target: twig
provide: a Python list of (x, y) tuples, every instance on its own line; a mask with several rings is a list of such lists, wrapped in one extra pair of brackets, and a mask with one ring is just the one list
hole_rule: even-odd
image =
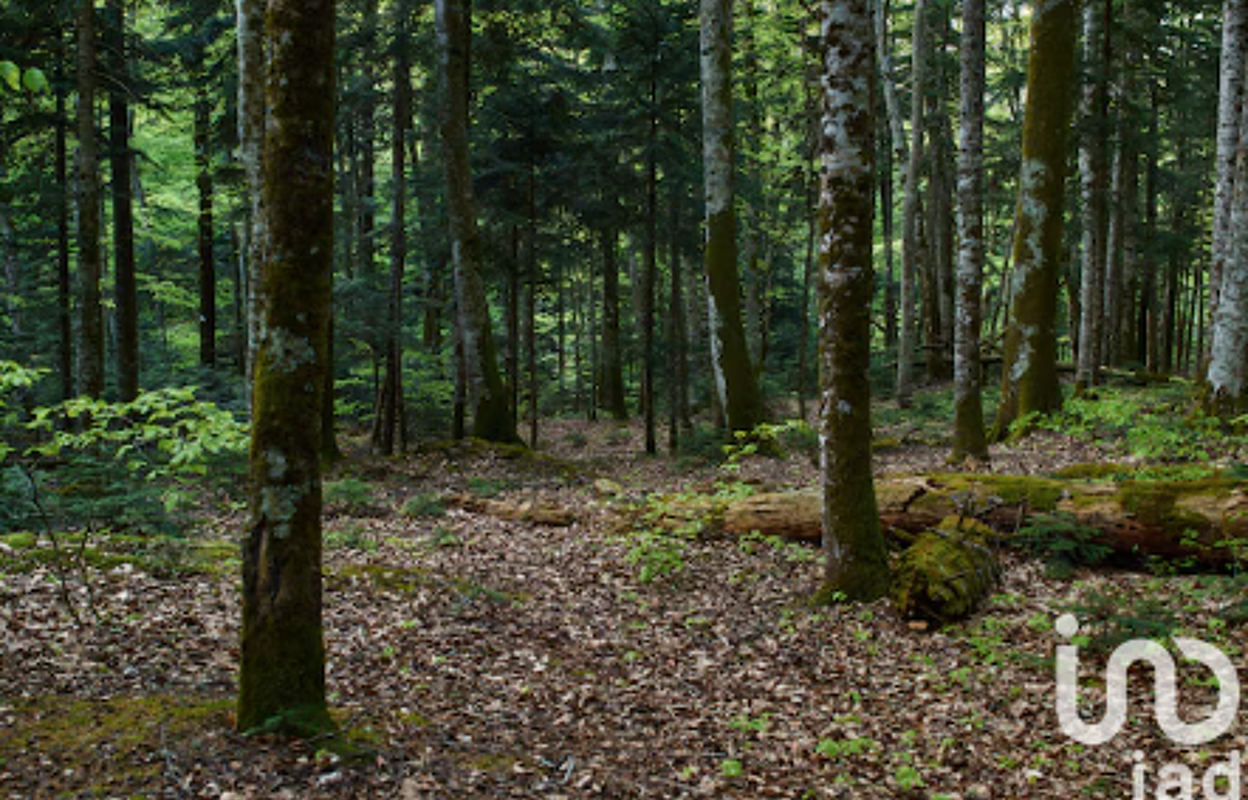
[(71, 617), (78, 628), (84, 628), (82, 619), (72, 599), (69, 588), (67, 571), (62, 559), (62, 553), (59, 540), (49, 520), (49, 515), (42, 501), (38, 484), (34, 476), (26, 465), (22, 464), (19, 468), (31, 487), (31, 501), (34, 506), (53, 549), (53, 567), (56, 574), (60, 590), (61, 599)]

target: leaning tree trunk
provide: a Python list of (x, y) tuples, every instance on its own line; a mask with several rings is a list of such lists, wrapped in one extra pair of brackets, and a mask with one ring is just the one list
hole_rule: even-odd
[(470, 0), (435, 0), (435, 10), (441, 86), (441, 127), (447, 190), (447, 206), (458, 307), (457, 326), (460, 332), (467, 400), (471, 410), (472, 436), (495, 442), (519, 442), (506, 388), (500, 374), (481, 267), (468, 144), (469, 92), (469, 46), (471, 31), (468, 15)]
[(1013, 313), (1004, 344), (1002, 393), (992, 438), (998, 440), (1007, 436), (1014, 421), (1034, 413), (1044, 414), (1060, 408), (1062, 400), (1057, 371), (1057, 308), (1059, 268), (1061, 260), (1066, 152), (1072, 109), (1077, 16), (1075, 0), (1057, 0), (1035, 6), (1031, 23), (1031, 43), (1024, 122), (1022, 164), (1014, 246)]
[(121, 0), (110, 0), (109, 5), (115, 87), (109, 96), (110, 155), (114, 238), (115, 294), (117, 329), (117, 378), (119, 399), (126, 403), (136, 398), (139, 388), (139, 347), (137, 293), (134, 246), (134, 225), (129, 128), (129, 106), (126, 94), (129, 90), (129, 69), (127, 56), (125, 12)]
[(252, 520), (243, 544), (243, 610), (237, 724), (242, 731), (264, 726), (308, 737), (332, 728), (325, 697), (325, 655), (322, 614), (321, 457), (322, 404), (326, 380), (333, 252), (333, 204), (334, 0), (269, 0), (266, 30), (271, 56), (267, 95), (273, 121), (266, 131), (264, 189), (270, 242), (262, 273), (265, 308), (255, 366), (251, 454)]
[(77, 57), (78, 104), (77, 125), (79, 143), (78, 218), (81, 346), (79, 360), (80, 388), (83, 394), (97, 398), (103, 396), (105, 379), (104, 366), (105, 338), (101, 289), (103, 266), (100, 246), (101, 228), (99, 154), (94, 115), (96, 87), (96, 45), (95, 5), (93, 0), (81, 0), (77, 17), (78, 52)]
[(1108, 67), (1108, 5), (1104, 2), (1089, 2), (1084, 9), (1084, 58), (1087, 75), (1082, 97), (1082, 114), (1085, 123), (1080, 140), (1079, 160), (1082, 194), (1082, 264), (1080, 297), (1079, 344), (1076, 367), (1076, 392), (1081, 392), (1096, 384), (1098, 371), (1103, 362), (1102, 344), (1104, 284), (1107, 256), (1106, 243), (1106, 190), (1108, 119), (1107, 71)]
[(764, 420), (764, 412), (756, 376), (752, 366), (741, 316), (741, 299), (737, 265), (736, 220), (734, 209), (734, 156), (731, 66), (731, 0), (702, 0), (700, 12), (704, 179), (706, 206), (705, 262), (708, 291), (709, 333), (715, 384), (730, 430), (750, 431)]
[(986, 26), (984, 0), (964, 0), (960, 116), (960, 141), (957, 189), (958, 252), (954, 365), (955, 387), (955, 421), (953, 458), (987, 460), (988, 452), (984, 428), (981, 391), (982, 383), (980, 357), (981, 300), (984, 262), (983, 219), (984, 158), (983, 143)]
[(872, 21), (868, 0), (824, 0), (822, 4), (824, 68), (820, 151), (824, 170), (819, 203), (820, 235), (818, 298), (820, 319), (820, 429), (823, 490), (823, 545), (826, 569), (820, 595), (825, 600), (841, 595), (852, 600), (871, 600), (889, 591), (889, 569), (877, 511), (871, 467), (870, 391), (868, 373), (870, 358), (870, 318), (873, 287), (874, 149), (875, 129), (872, 99), (874, 80)]
[(918, 264), (920, 257), (919, 231), (918, 226), (921, 213), (921, 202), (919, 184), (923, 158), (923, 101), (921, 87), (924, 82), (924, 51), (925, 0), (915, 0), (912, 53), (911, 143), (904, 184), (904, 196), (902, 216), (902, 263), (899, 302), (901, 314), (896, 385), (896, 397), (899, 405), (906, 408), (910, 405), (914, 384), (914, 363), (917, 347), (917, 298)]
[(1231, 223), (1236, 157), (1239, 141), (1240, 108), (1243, 98), (1245, 56), (1248, 51), (1248, 2), (1244, 0), (1225, 0), (1223, 8), (1223, 27), (1220, 67), (1218, 118), (1216, 145), (1216, 176), (1209, 284), (1209, 316), (1215, 320), (1225, 266), (1231, 257), (1233, 231)]

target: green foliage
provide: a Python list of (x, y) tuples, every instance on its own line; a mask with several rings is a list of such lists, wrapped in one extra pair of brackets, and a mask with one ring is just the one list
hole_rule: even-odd
[(467, 487), (469, 492), (477, 497), (488, 498), (497, 497), (514, 486), (514, 482), (506, 478), (489, 478), (476, 476), (469, 479)]
[[(170, 388), (144, 393), (128, 404), (81, 397), (49, 407), (36, 407), (19, 427), (10, 412), (4, 424), (6, 438), (21, 430), (38, 442), (17, 455), (10, 446), (0, 492), (5, 500), (0, 516), (0, 529), (41, 527), (45, 524), (61, 529), (89, 526), (133, 527), (172, 532), (209, 490), (234, 488), (245, 472), (248, 441), (246, 427), (225, 410), (195, 398), (195, 389)], [(32, 376), (8, 368), (6, 385), (20, 385)]]
[(24, 71), (15, 63), (7, 61), (0, 61), (0, 86), (7, 85), (9, 89), (15, 92), (19, 92), (23, 89), (33, 94), (45, 93), (50, 90), (50, 85), (46, 76), (42, 71), (35, 67), (28, 68)]
[(1152, 597), (1126, 602), (1120, 597), (1095, 592), (1070, 605), (1067, 609), (1081, 620), (1081, 632), (1078, 638), (1090, 654), (1107, 654), (1126, 641), (1139, 638), (1164, 639), (1172, 635), (1178, 626), (1178, 618), (1162, 601)]
[(1099, 529), (1078, 523), (1072, 515), (1060, 512), (1049, 514), (1038, 514), (1031, 517), (1013, 541), (1024, 550), (1045, 560), (1049, 574), (1054, 577), (1065, 578), (1070, 576), (1076, 568), (1083, 566), (1095, 566), (1112, 554), (1113, 548), (1102, 542), (1103, 536)]
[(637, 568), (637, 579), (642, 583), (648, 583), (675, 575), (684, 569), (688, 543), (681, 537), (657, 530), (641, 530), (632, 532), (627, 535), (628, 549), (625, 554), (625, 560), (631, 565)]
[(445, 515), (446, 511), (445, 502), (440, 494), (436, 492), (420, 492), (408, 499), (404, 505), (402, 512), (404, 516), (415, 517), (439, 517)]
[(868, 737), (851, 737), (843, 739), (837, 739), (825, 738), (820, 740), (814, 749), (816, 753), (834, 761), (838, 761), (845, 758), (859, 755), (879, 749), (880, 745), (877, 741)]
[(352, 476), (333, 481), (326, 482), (323, 489), (323, 497), (325, 505), (337, 508), (340, 512), (350, 514), (359, 513), (369, 508), (374, 500), (374, 490), (370, 484), (358, 478)]

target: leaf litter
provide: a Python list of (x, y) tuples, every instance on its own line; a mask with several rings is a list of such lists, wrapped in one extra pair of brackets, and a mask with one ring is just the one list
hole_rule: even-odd
[[(1085, 749), (1062, 735), (1054, 713), (1053, 618), (1095, 596), (1123, 606), (1150, 598), (1167, 606), (1189, 634), (1219, 636), (1242, 670), (1242, 628), (1212, 626), (1218, 604), (1197, 578), (1099, 571), (1064, 580), (1047, 577), (1041, 564), (1004, 553), (1003, 579), (987, 610), (966, 623), (931, 632), (897, 617), (886, 601), (860, 606), (810, 607), (821, 569), (816, 552), (762, 541), (748, 545), (712, 535), (683, 539), (677, 571), (641, 582), (621, 512), (662, 493), (740, 481), (763, 487), (810, 485), (816, 477), (808, 456), (745, 459), (731, 476), (712, 464), (644, 457), (638, 427), (563, 421), (542, 429), (549, 446), (534, 457), (473, 445), (430, 446), (405, 459), (381, 460), (357, 452), (343, 469), (366, 476), (372, 494), (355, 515), (350, 504), (330, 508), (326, 520), (325, 607), (329, 701), (349, 749), (331, 741), (293, 742), (233, 732), (231, 703), (237, 664), (238, 579), (235, 570), (165, 574), (129, 564), (93, 569), (72, 589), (81, 604), (89, 589), (100, 617), (78, 629), (64, 609), (55, 575), (46, 567), (0, 572), (3, 659), (0, 663), (0, 794), (6, 797), (409, 798), (1050, 798), (1131, 796), (1132, 753), (1196, 765), (1245, 747), (1244, 723), (1199, 752), (1166, 744), (1153, 720), (1145, 681), (1132, 681), (1132, 722), (1110, 745)], [(993, 453), (993, 469), (1034, 474), (1097, 455), (1088, 446), (1048, 434)], [(487, 505), (461, 502), (417, 508), (411, 499), (468, 495), (568, 509), (571, 524), (544, 525), (490, 513)], [(919, 443), (891, 449), (876, 459), (879, 471), (943, 470), (944, 448)], [(1082, 672), (1091, 715), (1100, 715), (1099, 661), (1089, 656)], [(1198, 712), (1214, 703), (1192, 670), (1181, 695)], [(204, 527), (219, 534), (242, 528), (241, 517), (224, 515)], [(621, 490), (610, 496), (594, 486), (606, 477)]]

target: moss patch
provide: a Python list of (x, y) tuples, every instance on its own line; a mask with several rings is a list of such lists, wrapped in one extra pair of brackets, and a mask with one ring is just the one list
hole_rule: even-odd
[(173, 695), (154, 695), (94, 701), (59, 696), (35, 698), (14, 703), (10, 724), (0, 725), (0, 769), (8, 762), (31, 762), (42, 758), (49, 762), (42, 779), (50, 782), (37, 787), (42, 796), (80, 795), (97, 796), (155, 796), (165, 787), (164, 762), (152, 755), (166, 748), (193, 749), (201, 738), (229, 730), (234, 700), (227, 698), (184, 697)]

